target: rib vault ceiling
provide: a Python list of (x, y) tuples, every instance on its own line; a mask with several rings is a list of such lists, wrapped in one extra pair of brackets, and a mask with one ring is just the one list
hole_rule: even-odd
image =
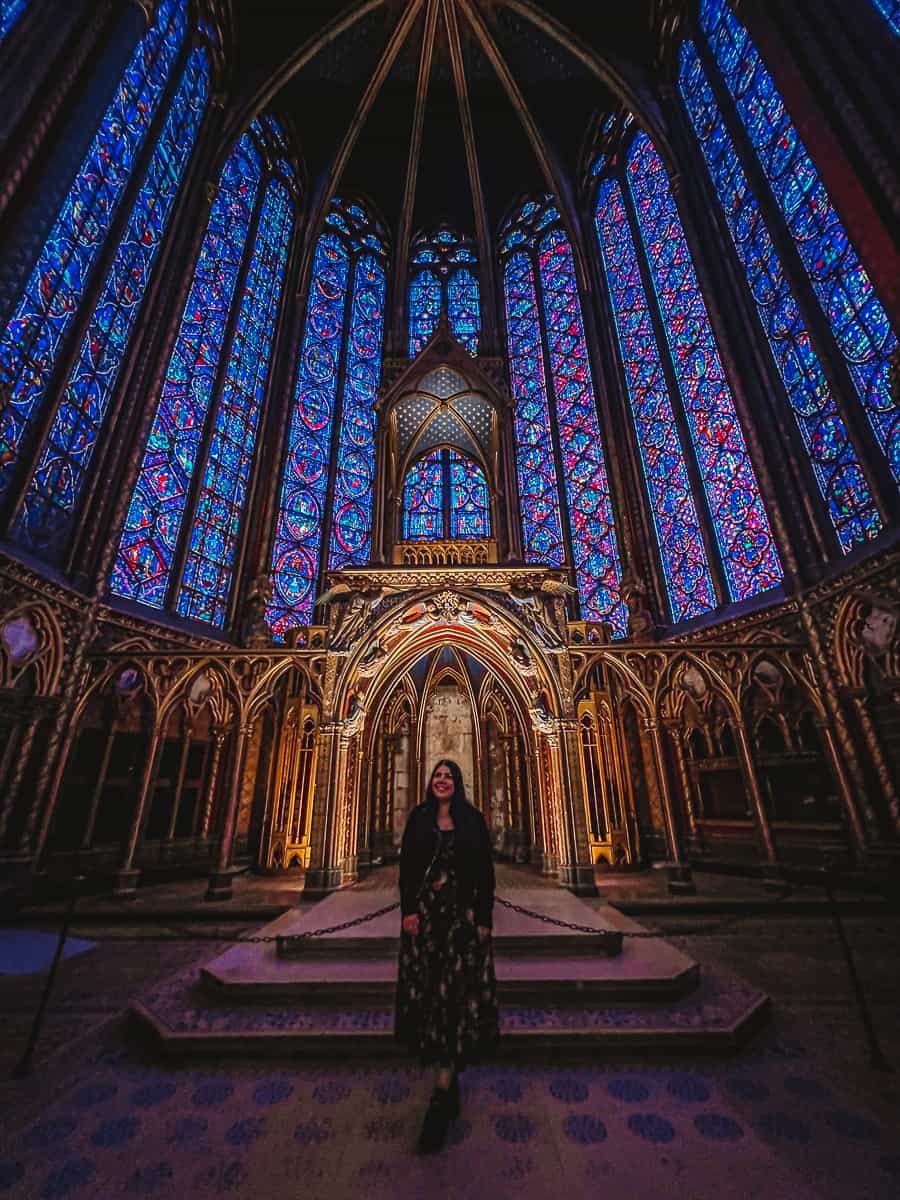
[(228, 143), (255, 113), (268, 106), (295, 128), (309, 184), (309, 239), (314, 241), (331, 194), (354, 192), (370, 200), (390, 231), (397, 269), (402, 272), (411, 235), (445, 221), (478, 239), (482, 256), (490, 256), (495, 232), (510, 206), (525, 192), (554, 190), (566, 210), (583, 163), (586, 141), (598, 114), (623, 101), (643, 113), (652, 129), (654, 112), (646, 97), (646, 81), (654, 60), (653, 28), (661, 0), (360, 0), (345, 6), (324, 0), (233, 0), (233, 24), (237, 54), (231, 81), (240, 100), (226, 137)]

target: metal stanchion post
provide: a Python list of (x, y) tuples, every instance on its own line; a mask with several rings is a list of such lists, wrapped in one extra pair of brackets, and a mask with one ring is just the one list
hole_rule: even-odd
[(37, 1011), (33, 1020), (27, 1044), (22, 1057), (12, 1072), (12, 1078), (25, 1078), (32, 1072), (33, 1056), (45, 1017), (55, 979), (76, 906), (80, 888), (84, 881), (84, 877), (78, 876), (72, 880), (72, 888), (59, 931), (57, 943)]
[(871, 1068), (885, 1072), (893, 1072), (893, 1068), (881, 1049), (863, 988), (856, 967), (855, 962), (835, 897), (829, 872), (826, 868), (823, 878), (823, 885), (833, 923), (839, 941), (854, 994), (860, 1018), (868, 1045)]

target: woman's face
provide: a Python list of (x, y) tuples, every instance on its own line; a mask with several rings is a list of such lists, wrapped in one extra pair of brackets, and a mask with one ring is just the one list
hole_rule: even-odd
[(454, 780), (449, 768), (446, 764), (440, 764), (435, 770), (431, 780), (431, 791), (440, 800), (452, 798), (455, 790)]

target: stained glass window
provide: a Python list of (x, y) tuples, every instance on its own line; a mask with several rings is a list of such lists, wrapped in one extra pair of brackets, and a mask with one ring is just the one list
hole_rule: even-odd
[(155, 263), (206, 104), (209, 80), (206, 52), (198, 47), (190, 55), (126, 228), (85, 334), (75, 363), (64, 386), (55, 419), (27, 491), (14, 533), (15, 540), (52, 558), (63, 546), (117, 380), (126, 347), (140, 312), (144, 293)]
[(404, 483), (403, 514), (403, 540), (479, 540), (491, 537), (489, 494), (485, 474), (479, 463), (455, 450), (445, 448), (433, 451), (414, 462), (407, 471)]
[(678, 621), (715, 609), (716, 597), (678, 428), (654, 331), (620, 184), (616, 178), (605, 178), (598, 191), (595, 212), (597, 234), (610, 295), (628, 393), (666, 581), (673, 620)]
[(440, 318), (442, 306), (442, 287), (440, 278), (430, 269), (419, 272), (411, 282), (409, 291), (410, 357), (414, 357), (426, 344), (437, 328)]
[(441, 451), (435, 451), (412, 465), (407, 472), (404, 485), (404, 498), (403, 511), (404, 517), (403, 534), (404, 540), (439, 540), (444, 538), (444, 477)]
[(879, 532), (883, 524), (799, 305), (722, 114), (694, 43), (682, 44), (679, 86), (703, 153), (731, 235), (814, 472), (841, 547), (845, 552)]
[(29, 0), (0, 0), (0, 43), (5, 38), (28, 4)]
[[(386, 273), (386, 251), (383, 233), (360, 205), (334, 199), (314, 256), (305, 330), (299, 360), (272, 562), (273, 599), (266, 616), (275, 637), (280, 641), (290, 628), (310, 622), (319, 571), (323, 535), (330, 537), (328, 565), (333, 569), (367, 561), (370, 549), (374, 450), (374, 402), (380, 379)], [(330, 467), (334, 453), (333, 494), (328, 496)]]
[(132, 170), (157, 109), (185, 33), (185, 0), (163, 0), (156, 20), (132, 53), (119, 85), (36, 262), (12, 318), (0, 336), (0, 393), (3, 397), (0, 419), (0, 496), (8, 489), (26, 431), (45, 394), (63, 342), (76, 314), (98, 256), (126, 190)]
[(565, 557), (561, 522), (558, 483), (553, 448), (533, 266), (526, 253), (516, 253), (507, 262), (504, 274), (509, 366), (515, 405), (517, 468), (525, 558), (527, 562), (560, 565)]
[(355, 267), (336, 467), (329, 568), (333, 570), (352, 565), (363, 565), (368, 561), (371, 541), (371, 516), (375, 453), (375, 421), (374, 404), (380, 380), (386, 279), (383, 263), (372, 254), (366, 254), (358, 259)]
[(454, 452), (449, 453), (450, 496), (449, 500), (450, 534), (451, 539), (478, 540), (490, 537), (490, 518), (487, 482), (481, 466), (471, 459)]
[(262, 169), (261, 155), (253, 136), (245, 133), (223, 168), (176, 341), (167, 371), (139, 477), (132, 497), (111, 582), (112, 592), (161, 609), (165, 604), (170, 575), (177, 550), (190, 486), (201, 448), (205, 423), (217, 376), (224, 339)]
[(502, 228), (501, 253), (508, 256), (504, 275), (506, 298), (508, 343), (516, 413), (518, 471), (520, 482), (524, 539), (530, 561), (540, 561), (537, 537), (550, 535), (551, 552), (553, 539), (555, 475), (549, 453), (553, 443), (544, 355), (552, 389), (572, 544), (571, 555), (585, 619), (608, 622), (618, 635), (626, 631), (626, 611), (618, 593), (621, 568), (600, 428), (571, 249), (552, 197), (546, 196), (540, 202), (530, 201)]
[(900, 0), (873, 0), (873, 3), (888, 22), (894, 32), (900, 35)]
[(480, 301), (478, 280), (476, 275), (477, 257), (472, 243), (443, 225), (432, 234), (418, 236), (411, 249), (411, 269), (409, 291), (409, 352), (411, 358), (420, 352), (436, 330), (442, 314), (446, 315), (454, 335), (473, 356), (477, 354), (480, 326)]
[(701, 0), (701, 26), (736, 111), (752, 143), (774, 198), (797, 248), (813, 290), (829, 324), (868, 419), (896, 479), (900, 482), (900, 406), (891, 394), (889, 382), (890, 357), (898, 342), (888, 317), (801, 140), (773, 80), (743, 25), (738, 21), (725, 0)]
[(261, 209), (255, 242), (243, 289), (224, 382), (215, 413), (212, 439), (197, 501), (186, 563), (177, 604), (178, 614), (222, 627), (227, 611), (235, 554), (251, 476), (260, 412), (265, 395), (293, 222), (293, 200), (286, 183), (274, 178), (268, 185)]
[(630, 187), (667, 340), (732, 599), (743, 600), (780, 584), (783, 574), (766, 513), (693, 264), (663, 164), (647, 135), (641, 131), (635, 135), (628, 156), (626, 175)]

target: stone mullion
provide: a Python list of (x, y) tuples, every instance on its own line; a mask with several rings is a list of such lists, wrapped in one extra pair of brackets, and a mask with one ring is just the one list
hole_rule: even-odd
[[(636, 214), (633, 197), (623, 170), (619, 180), (624, 208), (633, 240), (639, 272), (647, 303), (647, 308), (658, 350), (658, 354), (670, 400), (684, 462), (697, 514), (700, 532), (706, 555), (708, 567), (720, 608), (729, 604), (732, 599), (718, 544), (712, 512), (686, 412), (652, 275), (648, 262), (642, 230)], [(623, 162), (627, 159), (627, 148), (621, 155)], [(672, 179), (666, 175), (667, 185), (672, 186)]]
[(663, 624), (670, 611), (668, 593), (655, 526), (649, 506), (649, 499), (619, 344), (615, 331), (615, 319), (601, 261), (592, 214), (588, 210), (584, 218), (594, 235), (594, 252), (589, 257), (595, 284), (597, 315), (594, 327), (598, 335), (597, 365), (604, 383), (604, 393), (617, 402), (604, 404), (610, 464), (620, 502), (615, 506), (623, 531), (623, 571), (634, 570), (644, 581), (649, 573), (657, 619)]
[(294, 225), (284, 279), (280, 315), (273, 343), (268, 385), (257, 437), (257, 460), (253, 491), (246, 504), (244, 552), (241, 564), (243, 571), (235, 570), (231, 622), (242, 611), (253, 582), (270, 574), (281, 487), (293, 408), (294, 391), (293, 387), (303, 335), (300, 319), (306, 306), (305, 297), (298, 294), (302, 222), (299, 204), (295, 201)]
[[(638, 535), (632, 515), (632, 504), (635, 498), (633, 471), (635, 465), (627, 440), (623, 444), (621, 422), (616, 420), (610, 400), (614, 396), (618, 402), (615, 407), (620, 415), (630, 411), (627, 400), (615, 385), (608, 390), (609, 375), (608, 364), (616, 362), (610, 343), (612, 339), (612, 316), (606, 293), (605, 281), (599, 269), (597, 240), (590, 212), (583, 209), (578, 213), (583, 223), (584, 245), (590, 247), (590, 253), (586, 253), (591, 291), (580, 295), (587, 353), (592, 376), (594, 397), (600, 429), (615, 521), (616, 539), (620, 549), (623, 573), (632, 563), (643, 569), (645, 563), (638, 547)], [(638, 499), (639, 521), (644, 517), (644, 508)]]
[[(177, 604), (190, 551), (191, 536), (216, 428), (216, 420), (229, 370), (246, 281), (250, 270), (269, 174), (263, 169), (241, 253), (241, 258), (229, 311), (225, 323), (218, 361), (196, 459), (189, 483), (182, 518), (178, 547), (173, 557), (168, 579), (165, 610), (177, 613)], [(199, 263), (195, 259), (194, 272)]]
[(575, 565), (575, 548), (572, 529), (572, 521), (565, 482), (565, 472), (558, 421), (555, 380), (550, 358), (547, 334), (547, 319), (543, 283), (541, 278), (538, 253), (527, 251), (533, 275), (540, 346), (556, 478), (557, 497), (560, 508), (561, 528), (565, 545), (564, 566), (568, 573), (571, 585), (577, 589), (579, 614), (581, 610), (581, 597)]
[[(217, 109), (208, 115), (206, 127), (194, 148), (195, 175), (186, 185), (169, 225), (178, 231), (182, 217), (191, 214), (189, 238), (171, 240), (165, 262), (158, 262), (156, 272), (157, 287), (152, 310), (145, 323), (148, 331), (145, 339), (135, 338), (127, 370), (120, 373), (120, 394), (130, 398), (117, 427), (126, 428), (130, 418), (137, 418), (131, 438), (123, 436), (107, 470), (96, 470), (95, 479), (103, 475), (105, 485), (92, 512), (85, 510), (84, 525), (93, 533), (72, 551), (86, 561), (85, 574), (93, 572), (92, 593), (103, 595), (119, 544), (121, 532), (146, 449), (147, 438), (156, 415), (160, 393), (178, 331), (215, 194), (215, 186), (202, 178), (216, 153), (215, 138), (221, 124), (221, 112)], [(161, 279), (171, 272), (178, 289), (165, 294)], [(205, 187), (204, 204), (196, 204)]]
[[(835, 342), (832, 330), (813, 288), (797, 247), (788, 229), (752, 143), (723, 82), (714, 58), (704, 38), (698, 37), (696, 44), (700, 60), (755, 197), (773, 243), (782, 261), (786, 278), (802, 314), (823, 370), (830, 386), (835, 404), (848, 430), (861, 466), (880, 512), (890, 520), (890, 514), (900, 512), (897, 490), (882, 450), (866, 416), (845, 360)], [(736, 398), (743, 400), (742, 390), (732, 375)], [(770, 482), (764, 490), (771, 496), (775, 494)], [(765, 462), (758, 463), (765, 471)]]
[[(14, 479), (0, 508), (0, 524), (9, 533), (20, 515), (25, 496), (55, 421), (66, 383), (77, 362), (83, 339), (118, 253), (122, 237), (127, 227), (161, 134), (168, 119), (172, 100), (176, 93), (190, 48), (190, 37), (187, 33), (146, 133), (142, 147), (136, 156), (126, 185), (97, 257), (90, 271), (87, 285), (79, 302), (77, 314), (65, 336), (62, 349), (52, 370), (46, 391), (23, 439), (23, 446), (16, 465)], [(104, 425), (110, 420), (108, 411)]]
[[(322, 518), (319, 560), (316, 583), (316, 594), (321, 592), (327, 574), (334, 514), (333, 505), (342, 424), (348, 350), (352, 320), (352, 311), (356, 281), (356, 268), (362, 252), (358, 254), (348, 251), (347, 291), (344, 300), (344, 312), (341, 335), (341, 345), (337, 371), (327, 479), (324, 497), (326, 507)], [(310, 292), (313, 283), (310, 279)]]
[[(840, 554), (836, 534), (820, 496), (819, 487), (759, 315), (753, 301), (706, 164), (677, 87), (665, 88), (671, 134), (686, 166), (681, 178), (683, 207), (690, 226), (706, 235), (691, 240), (698, 278), (710, 281), (703, 294), (717, 329), (724, 329), (729, 344), (718, 346), (724, 362), (729, 365), (729, 379), (754, 466), (764, 488), (787, 572), (797, 583), (817, 578), (823, 562)], [(769, 472), (768, 463), (786, 463), (788, 471)], [(715, 254), (707, 251), (708, 236), (714, 238)], [(723, 97), (716, 95), (724, 114)]]

